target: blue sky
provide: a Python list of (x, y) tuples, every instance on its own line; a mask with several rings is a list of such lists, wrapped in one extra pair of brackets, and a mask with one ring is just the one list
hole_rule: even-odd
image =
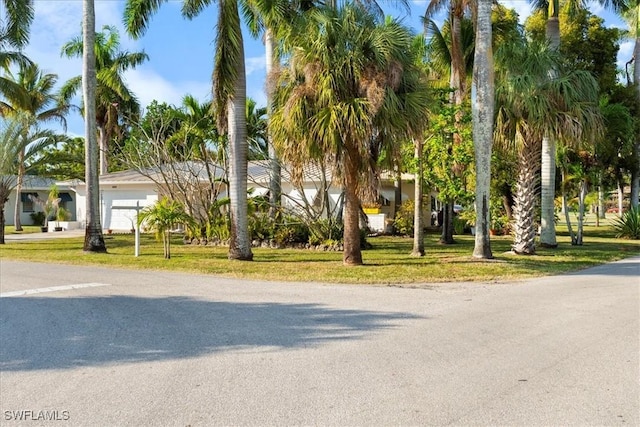
[[(210, 98), (216, 16), (216, 6), (210, 6), (192, 21), (184, 20), (180, 13), (181, 1), (171, 0), (164, 4), (153, 18), (145, 35), (137, 40), (130, 40), (123, 29), (122, 21), (125, 0), (95, 0), (97, 30), (104, 25), (114, 25), (120, 32), (122, 49), (130, 51), (144, 51), (151, 57), (146, 63), (125, 75), (127, 83), (137, 96), (144, 107), (154, 99), (178, 105), (185, 94), (191, 94), (202, 100)], [(72, 60), (60, 57), (60, 46), (81, 33), (82, 2), (78, 0), (35, 0), (36, 15), (31, 35), (31, 43), (25, 52), (47, 72), (58, 74), (60, 83), (81, 73), (81, 59)], [(247, 94), (261, 105), (265, 104), (264, 84), (265, 76), (264, 46), (260, 40), (254, 40), (244, 31), (247, 79)], [(413, 0), (411, 4), (411, 15), (407, 16), (403, 10), (389, 9), (389, 13), (402, 18), (404, 23), (418, 31), (422, 31), (419, 17), (424, 14), (427, 0)], [(594, 4), (590, 8), (592, 13), (604, 17), (607, 25), (625, 28), (624, 24), (609, 12)], [(500, 1), (507, 6), (516, 9), (522, 21), (530, 14), (531, 9), (528, 2), (521, 0)], [(68, 122), (69, 134), (83, 135), (83, 123), (80, 115), (74, 113)], [(632, 41), (626, 41), (621, 44), (619, 68), (632, 57)]]

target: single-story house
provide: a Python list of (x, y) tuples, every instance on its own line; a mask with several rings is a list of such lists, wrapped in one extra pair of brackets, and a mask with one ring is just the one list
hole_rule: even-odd
[[(84, 218), (78, 215), (78, 203), (75, 190), (70, 182), (61, 182), (53, 179), (40, 177), (31, 175), (25, 175), (23, 185), (19, 196), (18, 196), (15, 188), (11, 192), (8, 200), (5, 204), (5, 225), (9, 226), (15, 224), (15, 219), (16, 197), (19, 197), (19, 203), (20, 222), (24, 225), (43, 225), (41, 224), (34, 224), (31, 214), (42, 210), (38, 203), (33, 201), (32, 198), (37, 198), (41, 200), (47, 200), (52, 186), (56, 186), (60, 200), (59, 205), (69, 212), (70, 217), (68, 221), (61, 221), (59, 225), (66, 229), (77, 228), (81, 225), (77, 218)], [(51, 230), (55, 225), (53, 220), (50, 225)]]
[[(223, 177), (223, 170), (219, 166), (200, 162), (184, 162), (143, 171), (131, 170), (100, 175), (100, 192), (101, 224), (104, 230), (128, 231), (134, 227), (137, 209), (152, 205), (163, 196), (176, 192), (180, 194), (190, 194), (198, 191)], [(291, 182), (291, 177), (286, 168), (282, 167), (282, 205), (289, 209), (298, 210), (312, 207), (318, 209), (328, 202), (331, 213), (341, 206), (341, 188), (332, 183), (331, 170), (324, 170), (319, 166), (311, 166), (305, 172), (301, 186), (294, 186)], [(72, 213), (72, 219), (64, 228), (84, 227), (86, 203), (86, 186), (83, 181), (59, 182), (48, 179), (30, 177), (22, 191), (22, 208), (24, 215), (21, 219), (24, 224), (32, 224), (29, 213), (39, 208), (31, 203), (25, 194), (34, 193), (46, 199), (51, 185), (56, 184), (64, 207)], [(384, 231), (388, 229), (390, 220), (394, 218), (396, 193), (393, 176), (383, 173), (380, 182), (380, 213), (367, 213), (370, 228), (375, 231)], [(267, 195), (269, 183), (269, 166), (267, 161), (251, 161), (248, 165), (248, 187), (252, 189), (251, 197)], [(400, 191), (402, 202), (415, 198), (413, 175), (403, 173)], [(431, 213), (440, 207), (434, 193), (425, 195), (429, 200), (425, 205), (425, 223), (429, 225)], [(12, 224), (13, 207), (15, 203), (14, 199), (4, 206), (8, 224)], [(225, 187), (221, 185), (219, 197), (226, 196)]]
[[(224, 176), (224, 170), (216, 165), (206, 165), (202, 162), (185, 162), (149, 169), (142, 172), (132, 170), (100, 175), (101, 224), (103, 228), (121, 231), (131, 229), (136, 217), (136, 205), (143, 207), (150, 205), (171, 192), (165, 183), (172, 183), (172, 191), (178, 191), (182, 194), (197, 191), (205, 185)], [(291, 177), (287, 169), (282, 167), (282, 205), (293, 210), (309, 207), (319, 208), (328, 201), (330, 211), (334, 212), (341, 204), (341, 188), (331, 182), (331, 172), (316, 165), (306, 168), (301, 186), (294, 186), (291, 181)], [(393, 178), (387, 174), (381, 176), (380, 199), (381, 208), (379, 214), (368, 214), (370, 227), (377, 231), (384, 231), (388, 228), (389, 220), (395, 216), (395, 191)], [(250, 161), (248, 165), (248, 186), (251, 190), (251, 197), (267, 195), (269, 190), (269, 165), (267, 161)], [(414, 186), (413, 175), (402, 174), (401, 195), (403, 202), (414, 198)], [(431, 212), (440, 208), (433, 192), (425, 196), (430, 199), (424, 210), (428, 213), (425, 217), (426, 225), (430, 223)], [(79, 184), (75, 189), (79, 203), (84, 207), (86, 191), (83, 184)], [(219, 197), (226, 196), (225, 188), (221, 187)]]

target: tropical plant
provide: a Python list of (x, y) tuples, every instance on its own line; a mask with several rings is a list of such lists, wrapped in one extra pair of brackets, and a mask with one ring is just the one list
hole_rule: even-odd
[(335, 175), (340, 179), (345, 191), (343, 263), (347, 265), (362, 265), (359, 231), (360, 201), (370, 187), (367, 181), (375, 176), (371, 168), (375, 164), (369, 144), (377, 133), (385, 135), (384, 141), (391, 142), (392, 138), (406, 138), (418, 134), (425, 122), (428, 103), (428, 97), (425, 79), (409, 49), (412, 36), (407, 29), (394, 20), (387, 19), (384, 23), (355, 6), (346, 5), (340, 9), (326, 8), (310, 12), (309, 18), (299, 36), (292, 40), (291, 67), (283, 69), (277, 84), (276, 107), (270, 123), (275, 141), (285, 161), (293, 166), (292, 175), (293, 182), (300, 182), (303, 168), (312, 160), (326, 159), (334, 165)]
[(413, 235), (415, 223), (414, 219), (415, 213), (415, 200), (408, 200), (403, 203), (398, 211), (395, 216), (394, 222), (393, 224), (395, 231), (401, 235)]
[(164, 258), (168, 260), (171, 256), (170, 248), (172, 229), (179, 225), (193, 226), (194, 222), (191, 216), (185, 210), (182, 204), (167, 197), (163, 197), (153, 205), (146, 207), (139, 212), (138, 219), (138, 227), (143, 226), (156, 232), (156, 237), (161, 238), (163, 242)]
[[(66, 127), (65, 115), (70, 107), (53, 92), (57, 79), (57, 75), (43, 73), (37, 65), (32, 63), (21, 63), (16, 76), (7, 69), (5, 78), (0, 86), (0, 92), (4, 96), (4, 100), (0, 102), (0, 115), (4, 117), (19, 115), (25, 122), (23, 128), (25, 138), (31, 127), (50, 122), (56, 121)], [(23, 149), (18, 156), (18, 177), (16, 189), (19, 194), (23, 185), (25, 170), (25, 153)], [(16, 199), (14, 224), (17, 231), (22, 230), (20, 218), (20, 200)]]
[[(568, 145), (595, 140), (601, 131), (602, 122), (597, 103), (598, 90), (596, 81), (589, 72), (578, 70), (563, 70), (558, 52), (547, 50), (547, 43), (530, 42), (523, 38), (501, 46), (496, 55), (497, 71), (497, 82), (496, 101), (498, 108), (496, 124), (496, 136), (499, 143), (509, 147), (518, 154), (518, 176), (516, 188), (514, 212), (515, 218), (515, 233), (513, 249), (517, 254), (534, 254), (535, 250), (536, 223), (535, 219), (537, 180), (542, 139), (549, 136), (556, 140), (562, 140)], [(559, 77), (551, 78), (559, 70)]]
[[(447, 45), (439, 31), (434, 31), (433, 43), (438, 43), (441, 53), (447, 52), (445, 56), (450, 60), (449, 73), (449, 86), (451, 90), (450, 102), (452, 106), (456, 107), (456, 113), (454, 118), (455, 128), (452, 137), (453, 145), (459, 145), (464, 141), (461, 132), (464, 113), (461, 108), (468, 94), (467, 76), (469, 75), (472, 53), (472, 47), (470, 25), (466, 25), (467, 43), (464, 47), (463, 34), (464, 13), (471, 9), (474, 4), (469, 0), (431, 0), (428, 5), (423, 20), (428, 24), (427, 28), (438, 29), (429, 18), (446, 7), (449, 11), (447, 31), (449, 44)], [(454, 199), (446, 198), (444, 209), (444, 220), (440, 242), (447, 244), (454, 243), (453, 236), (453, 209)], [(452, 173), (458, 173), (464, 166), (460, 164), (451, 164)]]
[(616, 232), (616, 237), (621, 238), (627, 238), (636, 240), (640, 239), (640, 208), (637, 206), (631, 206), (629, 210), (625, 212), (621, 218), (618, 218), (614, 221), (613, 226)]
[(74, 137), (76, 138), (66, 139), (58, 145), (45, 148), (36, 158), (29, 162), (33, 175), (45, 176), (53, 178), (60, 181), (71, 180), (84, 180), (85, 176), (84, 149), (84, 138), (80, 137)]
[[(557, 247), (555, 224), (555, 206), (554, 201), (555, 197), (556, 149), (556, 142), (551, 135), (546, 135), (542, 141), (541, 174), (541, 220), (540, 245), (546, 247)], [(547, 20), (546, 25), (546, 35), (550, 48), (554, 50), (559, 50), (560, 44), (560, 26), (559, 22), (560, 0), (530, 0), (535, 9), (545, 11)], [(626, 0), (600, 0), (597, 2), (616, 11), (626, 10)], [(586, 3), (575, 1), (568, 1), (565, 6), (574, 11)]]
[(34, 11), (33, 0), (0, 0), (0, 68), (6, 69), (12, 64), (18, 64), (23, 65), (31, 62), (29, 59), (23, 55), (22, 50), (28, 44), (30, 27), (34, 16)]
[[(632, 61), (634, 61), (633, 68), (633, 83), (635, 91), (637, 105), (640, 106), (640, 0), (630, 0), (626, 11), (622, 14), (629, 26), (629, 33), (634, 40), (634, 51)], [(640, 131), (636, 131), (635, 135), (636, 137), (635, 146), (636, 168), (632, 174), (631, 185), (631, 205), (637, 207), (640, 199)], [(631, 82), (628, 77), (628, 83), (631, 87)]]
[[(136, 52), (132, 53), (120, 51), (120, 40), (117, 28), (110, 26), (104, 26), (101, 32), (96, 33), (95, 38), (96, 76), (97, 81), (96, 92), (96, 109), (95, 120), (99, 136), (98, 140), (100, 157), (100, 174), (108, 173), (109, 166), (109, 145), (114, 137), (119, 136), (122, 126), (121, 122), (125, 118), (134, 118), (139, 114), (140, 106), (135, 96), (126, 85), (123, 79), (123, 73), (130, 69), (134, 69), (149, 58), (144, 52)], [(62, 54), (68, 58), (79, 57), (83, 56), (83, 37), (76, 37), (62, 47)], [(69, 80), (60, 91), (68, 102), (78, 92), (82, 84), (82, 76), (78, 76)]]
[(255, 100), (248, 98), (246, 107), (247, 127), (247, 135), (249, 147), (249, 160), (260, 160), (269, 159), (269, 161), (280, 162), (276, 157), (274, 161), (270, 156), (268, 144), (267, 123), (266, 115), (267, 113), (267, 108), (257, 108)]
[[(98, 168), (98, 153), (97, 126), (95, 120), (85, 120), (85, 164), (86, 168), (85, 181), (87, 187), (85, 219), (86, 226), (83, 250), (87, 252), (103, 253), (107, 251), (100, 222), (100, 202)], [(96, 69), (96, 56), (95, 49), (85, 47), (90, 46), (95, 46), (95, 17), (94, 0), (83, 0), (83, 18), (82, 22), (83, 44), (83, 61), (82, 82), (84, 106), (84, 118), (96, 117), (96, 90), (97, 86)]]
[[(228, 140), (230, 215), (231, 230), (230, 234), (229, 259), (252, 260), (251, 242), (248, 227), (247, 198), (247, 165), (248, 149), (246, 119), (246, 82), (243, 38), (237, 0), (218, 0), (218, 17), (216, 41), (216, 49), (213, 78), (214, 86), (213, 90), (214, 96), (213, 101), (217, 127), (220, 133), (228, 136)], [(128, 32), (135, 37), (141, 36), (146, 29), (151, 16), (167, 0), (154, 0), (150, 1), (128, 0), (125, 9), (125, 24)], [(189, 19), (193, 18), (215, 0), (182, 0), (182, 15)]]
[(0, 244), (4, 244), (4, 236), (5, 222), (4, 207), (9, 195), (17, 185), (17, 174), (19, 167), (18, 157), (21, 152), (24, 152), (27, 158), (42, 150), (46, 146), (55, 142), (55, 135), (49, 131), (40, 131), (36, 128), (32, 127), (28, 133), (24, 133), (25, 121), (19, 116), (25, 113), (22, 113), (15, 117), (0, 120)]

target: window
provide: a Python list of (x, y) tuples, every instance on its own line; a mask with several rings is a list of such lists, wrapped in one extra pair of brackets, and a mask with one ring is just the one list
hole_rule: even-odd
[(21, 193), (22, 211), (25, 213), (30, 213), (35, 211), (34, 204), (34, 203), (29, 196), (38, 197), (38, 193), (23, 193), (25, 192)]

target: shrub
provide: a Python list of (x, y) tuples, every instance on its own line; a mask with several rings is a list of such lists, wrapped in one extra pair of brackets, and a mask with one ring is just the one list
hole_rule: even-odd
[(298, 243), (307, 243), (309, 239), (309, 230), (306, 224), (296, 220), (295, 218), (288, 218), (276, 228), (273, 238), (280, 245), (284, 245)]
[(640, 239), (640, 208), (636, 207), (632, 207), (613, 223), (617, 238), (627, 238), (636, 240)]
[(453, 221), (453, 225), (455, 234), (460, 235), (464, 234), (466, 226), (467, 226), (467, 221), (456, 216), (454, 216)]
[(394, 227), (397, 233), (404, 235), (413, 235), (414, 231), (414, 215), (415, 205), (413, 200), (408, 200), (401, 205), (395, 217), (394, 222)]
[(45, 222), (46, 217), (45, 213), (41, 211), (36, 211), (38, 212), (34, 212), (30, 213), (30, 215), (33, 225), (38, 225), (43, 226)]
[(308, 240), (311, 245), (316, 245), (321, 244), (328, 240), (342, 241), (344, 232), (344, 228), (343, 223), (333, 219), (322, 219), (309, 224), (309, 238)]
[(255, 212), (254, 214), (249, 216), (248, 220), (249, 226), (249, 232), (251, 236), (251, 239), (268, 240), (274, 237), (275, 231), (275, 222), (271, 219), (267, 213), (261, 212)]

